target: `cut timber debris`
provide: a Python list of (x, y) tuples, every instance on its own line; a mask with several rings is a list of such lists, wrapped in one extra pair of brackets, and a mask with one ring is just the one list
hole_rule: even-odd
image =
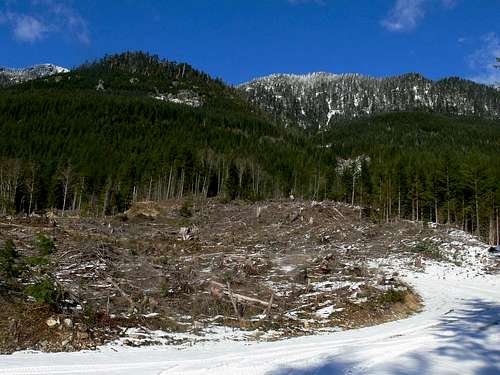
[(236, 299), (234, 297), (232, 291), (230, 287), (230, 283), (228, 281), (227, 285), (227, 288), (230, 300), (232, 304), (236, 315), (240, 321), (242, 320), (242, 316), (238, 308)]
[(105, 280), (108, 282), (113, 285), (116, 290), (125, 298), (127, 299), (130, 305), (131, 310), (133, 310), (135, 308), (135, 304), (132, 298), (120, 288), (120, 286), (111, 278), (109, 277)]
[[(265, 301), (252, 297), (246, 296), (236, 293), (232, 292), (230, 288), (220, 283), (214, 281), (210, 281), (210, 285), (221, 291), (225, 295), (231, 298), (231, 297), (238, 302), (243, 303), (257, 304), (267, 308), (269, 307), (269, 302)], [(273, 303), (272, 307), (277, 307), (277, 305)]]

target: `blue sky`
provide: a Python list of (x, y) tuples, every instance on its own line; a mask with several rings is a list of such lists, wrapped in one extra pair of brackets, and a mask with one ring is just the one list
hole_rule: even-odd
[(181, 0), (0, 0), (0, 66), (17, 67), (48, 62), (67, 67), (72, 67), (105, 54), (130, 50), (145, 50), (170, 60), (186, 62), (230, 83), (239, 83), (256, 77), (278, 72), (297, 73), (324, 71), (338, 73), (353, 72), (376, 76), (387, 76), (410, 72), (419, 72), (432, 79), (454, 75), (485, 82), (500, 81), (500, 69), (494, 69), (495, 56), (500, 56), (500, 0)]

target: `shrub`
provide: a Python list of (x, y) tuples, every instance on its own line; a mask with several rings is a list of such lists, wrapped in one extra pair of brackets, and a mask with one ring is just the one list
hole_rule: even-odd
[(47, 258), (40, 256), (32, 256), (34, 257), (29, 257), (25, 258), (25, 262), (27, 266), (32, 267), (39, 266), (43, 266), (48, 265), (49, 262)]
[(4, 244), (0, 249), (0, 272), (4, 274), (8, 278), (16, 277), (19, 272), (18, 267), (16, 267), (16, 260), (19, 256), (17, 252), (13, 241), (9, 239)]
[(429, 240), (425, 240), (420, 242), (413, 246), (412, 251), (426, 257), (438, 260), (443, 259), (443, 255), (436, 244), (433, 241)]
[(179, 211), (180, 216), (185, 217), (183, 218), (188, 218), (192, 216), (192, 204), (191, 200), (187, 199), (183, 202), (183, 203)]
[(56, 249), (54, 241), (50, 238), (41, 233), (40, 233), (36, 235), (36, 237), (35, 244), (38, 249), (41, 256), (46, 256), (51, 254), (55, 252)]
[(386, 304), (403, 303), (405, 300), (406, 292), (402, 290), (398, 290), (394, 289), (391, 288), (380, 296), (379, 298), (380, 302)]
[(83, 314), (84, 318), (89, 324), (94, 325), (97, 323), (97, 312), (95, 308), (92, 304), (86, 304), (84, 307)]
[(26, 294), (32, 297), (39, 303), (44, 304), (53, 305), (57, 303), (59, 299), (60, 293), (59, 289), (57, 288), (52, 280), (48, 279), (45, 279), (32, 285), (27, 286), (24, 290), (25, 294)]

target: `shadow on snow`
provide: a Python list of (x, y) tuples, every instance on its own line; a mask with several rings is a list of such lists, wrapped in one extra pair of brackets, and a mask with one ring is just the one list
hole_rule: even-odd
[(394, 363), (383, 364), (381, 369), (366, 367), (361, 363), (350, 362), (347, 358), (344, 360), (334, 357), (318, 365), (311, 367), (284, 368), (271, 371), (266, 375), (308, 375), (365, 374), (415, 375), (441, 373), (441, 372), (450, 373), (451, 369), (447, 368), (447, 364), (453, 363), (455, 368), (470, 362), (474, 365), (474, 371), (466, 374), (483, 375), (500, 375), (500, 304), (493, 303), (480, 300), (472, 300), (467, 302), (463, 308), (449, 313), (441, 318), (431, 333), (437, 341), (423, 353), (408, 353), (394, 359)]

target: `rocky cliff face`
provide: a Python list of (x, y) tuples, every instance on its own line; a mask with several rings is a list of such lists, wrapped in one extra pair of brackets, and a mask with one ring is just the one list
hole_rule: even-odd
[(374, 78), (353, 74), (338, 75), (327, 73), (314, 73), (306, 75), (279, 74), (257, 79), (239, 86), (252, 103), (257, 104), (264, 110), (274, 115), (276, 119), (288, 126), (297, 125), (304, 128), (321, 129), (329, 126), (340, 120), (360, 117), (378, 113), (405, 111), (429, 111), (454, 115), (471, 115), (492, 118), (500, 118), (500, 92), (494, 88), (458, 78), (449, 78), (437, 81), (432, 81), (418, 74), (406, 74), (398, 77), (382, 78)]

